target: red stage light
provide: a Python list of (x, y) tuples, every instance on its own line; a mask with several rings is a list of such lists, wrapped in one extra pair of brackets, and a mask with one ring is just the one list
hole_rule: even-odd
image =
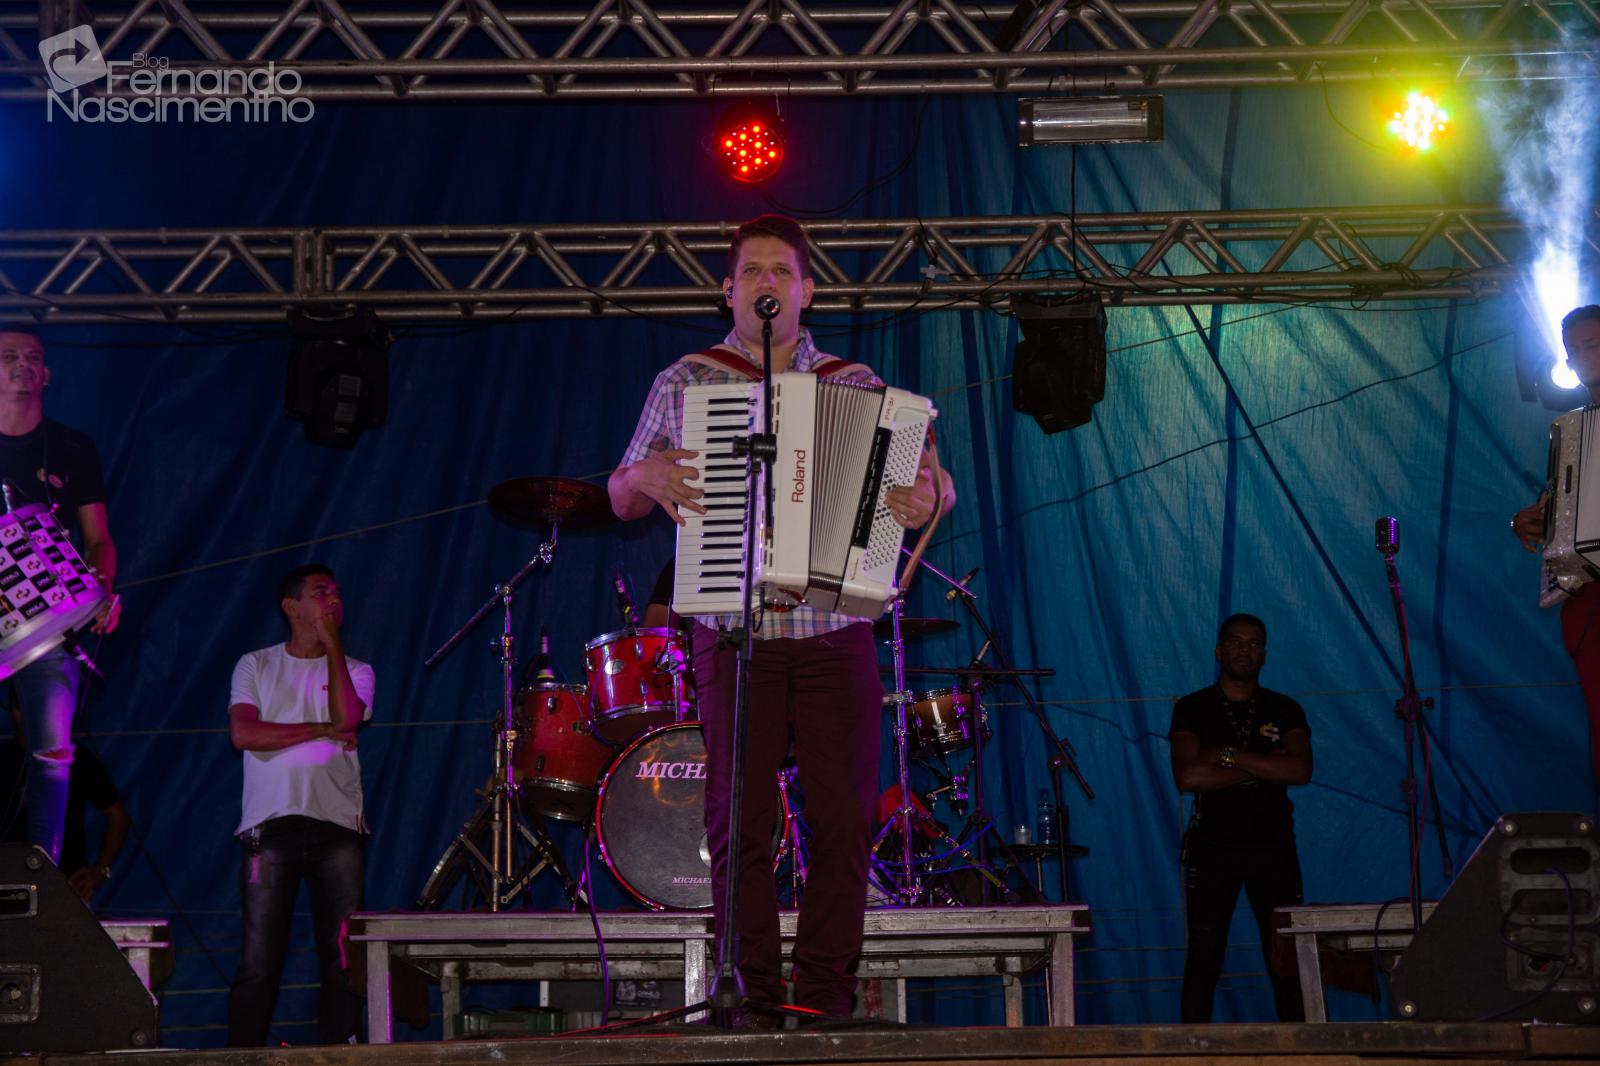
[(781, 122), (772, 110), (763, 106), (746, 104), (737, 106), (725, 113), (719, 124), (716, 140), (721, 146), (717, 154), (726, 173), (735, 180), (748, 183), (763, 181), (771, 177), (781, 165), (785, 147), (784, 130)]

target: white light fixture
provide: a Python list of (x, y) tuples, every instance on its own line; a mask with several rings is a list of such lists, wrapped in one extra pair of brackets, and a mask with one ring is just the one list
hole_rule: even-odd
[(1052, 97), (1023, 99), (1019, 103), (1019, 144), (1023, 147), (1067, 144), (1161, 141), (1163, 133), (1161, 96), (1121, 96), (1117, 97)]

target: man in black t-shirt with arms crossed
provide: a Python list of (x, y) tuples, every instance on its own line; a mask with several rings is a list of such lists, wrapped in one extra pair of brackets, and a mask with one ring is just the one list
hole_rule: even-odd
[(1308, 783), (1312, 770), (1310, 731), (1302, 708), (1293, 699), (1260, 686), (1257, 679), (1266, 657), (1266, 625), (1256, 616), (1235, 613), (1221, 624), (1214, 653), (1221, 669), (1217, 682), (1176, 701), (1170, 733), (1173, 774), (1179, 790), (1196, 792), (1195, 818), (1185, 836), (1185, 887), (1188, 942), (1181, 998), (1181, 1020), (1185, 1023), (1209, 1023), (1231, 922), (1241, 886), (1245, 889), (1258, 926), (1264, 958), (1280, 1022), (1304, 1020), (1298, 980), (1275, 976), (1271, 960), (1273, 908), (1302, 902), (1300, 871), (1287, 786)]
[[(58, 508), (57, 519), (65, 529), (78, 528), (77, 544), (86, 562), (97, 570), (107, 591), (114, 587), (117, 553), (108, 529), (105, 492), (96, 449), (87, 435), (44, 417), (41, 397), (51, 378), (42, 342), (30, 329), (0, 325), (0, 478), (8, 487), (11, 506), (35, 504)], [(58, 645), (9, 679), (20, 702), (28, 745), (26, 800), (29, 839), (60, 863), (73, 755), (71, 732), (82, 676), (77, 661)], [(119, 599), (112, 597), (91, 626), (94, 633), (111, 633), (119, 621)]]

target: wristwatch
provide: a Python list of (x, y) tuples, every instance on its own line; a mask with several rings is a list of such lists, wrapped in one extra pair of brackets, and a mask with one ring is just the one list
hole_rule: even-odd
[(1220, 758), (1220, 765), (1225, 768), (1234, 768), (1235, 764), (1235, 750), (1231, 747), (1225, 747), (1222, 752)]

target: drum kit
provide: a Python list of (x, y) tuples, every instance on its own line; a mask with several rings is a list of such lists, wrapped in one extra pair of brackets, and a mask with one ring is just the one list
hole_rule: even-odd
[[(902, 548), (918, 568), (949, 587), (945, 599), (959, 603), (984, 642), (971, 662), (958, 668), (906, 666), (905, 642), (959, 629), (957, 621), (903, 617), (904, 593), (875, 625), (875, 634), (891, 649), (893, 688), (882, 701), (893, 714), (897, 783), (880, 799), (880, 817), (884, 823), (873, 844), (871, 879), (874, 900), (896, 906), (954, 905), (1019, 899), (1006, 874), (1013, 869), (1028, 896), (1044, 899), (1043, 886), (1030, 878), (1021, 860), (1033, 858), (1036, 876), (1042, 876), (1042, 859), (1059, 858), (1061, 899), (1068, 898), (1067, 860), (1087, 855), (1087, 849), (1069, 843), (1062, 775), (1070, 772), (1088, 799), (1095, 795), (1076, 763), (1076, 752), (1054, 729), (1024, 679), (1054, 676), (1051, 669), (1017, 669), (1007, 659), (994, 629), (977, 608), (977, 597), (970, 587), (977, 569), (958, 580)], [(984, 809), (984, 747), (993, 735), (982, 694), (987, 683), (1013, 683), (1038, 725), (1049, 751), (1054, 801), (1050, 816), (1051, 836), (1046, 847), (1006, 841)], [(922, 691), (908, 689), (907, 674), (955, 676), (955, 685)], [(953, 833), (933, 815), (933, 804), (941, 798), (964, 823)], [(934, 777), (939, 785), (920, 795), (910, 785), (913, 764)], [(999, 666), (984, 665), (991, 651)], [(957, 769), (952, 762), (965, 754), (967, 761)]]
[[(477, 808), (436, 863), (415, 904), (418, 909), (437, 908), (461, 886), (467, 907), (510, 908), (546, 870), (558, 878), (574, 908), (586, 901), (588, 888), (569, 869), (549, 831), (551, 821), (580, 825), (594, 834), (602, 861), (631, 897), (652, 910), (710, 909), (712, 902), (710, 859), (703, 822), (707, 754), (697, 719), (688, 636), (676, 629), (641, 627), (619, 572), (616, 579), (625, 627), (590, 639), (583, 647), (583, 683), (559, 683), (550, 665), (547, 635), (541, 633), (541, 652), (519, 683), (511, 616), (517, 589), (534, 570), (552, 568), (561, 531), (596, 530), (615, 522), (604, 487), (570, 479), (532, 476), (501, 483), (490, 492), (487, 503), (499, 520), (546, 535), (533, 557), (504, 584), (425, 663), (433, 667), (497, 608), (503, 616), (494, 646), (500, 664), (502, 700), (496, 716), (494, 772)], [(1000, 867), (988, 861), (991, 847), (1006, 848), (982, 811), (982, 748), (991, 733), (981, 691), (986, 680), (1051, 673), (984, 668), (979, 660), (962, 669), (922, 671), (959, 675), (958, 684), (916, 692), (906, 691), (904, 642), (958, 629), (955, 620), (902, 618), (899, 601), (874, 631), (893, 651), (897, 683), (884, 705), (894, 711), (898, 781), (879, 808), (884, 825), (873, 844), (872, 898), (902, 906), (976, 902), (954, 871), (976, 870), (982, 897), (1014, 898)], [(788, 863), (790, 903), (803, 890), (807, 836), (793, 767), (779, 773), (780, 817), (774, 828), (774, 876)], [(930, 807), (940, 797), (968, 822), (953, 835), (931, 816)], [(913, 763), (934, 776), (939, 786), (920, 795), (909, 787)], [(921, 566), (965, 592), (965, 588), (922, 561)], [(959, 772), (950, 770), (964, 755), (970, 760)]]
[[(706, 751), (696, 717), (687, 634), (672, 628), (640, 627), (623, 584), (625, 628), (590, 639), (583, 647), (584, 683), (560, 684), (550, 668), (546, 635), (531, 680), (518, 685), (511, 613), (517, 588), (534, 569), (552, 567), (560, 530), (597, 530), (615, 521), (604, 488), (565, 478), (531, 477), (505, 482), (491, 490), (487, 501), (495, 516), (516, 526), (549, 532), (535, 555), (426, 661), (430, 667), (442, 659), (484, 618), (498, 607), (504, 616), (496, 646), (503, 678), (503, 705), (496, 721), (494, 774), (477, 809), (439, 859), (415, 904), (420, 909), (436, 908), (465, 881), (471, 902), (496, 910), (512, 905), (546, 869), (557, 875), (574, 907), (584, 901), (586, 889), (569, 871), (549, 831), (549, 821), (575, 823), (594, 829), (602, 860), (630, 895), (651, 909), (709, 909), (712, 901), (710, 863), (703, 824)], [(798, 830), (788, 808), (789, 775), (779, 775), (782, 815), (776, 851), (781, 862)]]

